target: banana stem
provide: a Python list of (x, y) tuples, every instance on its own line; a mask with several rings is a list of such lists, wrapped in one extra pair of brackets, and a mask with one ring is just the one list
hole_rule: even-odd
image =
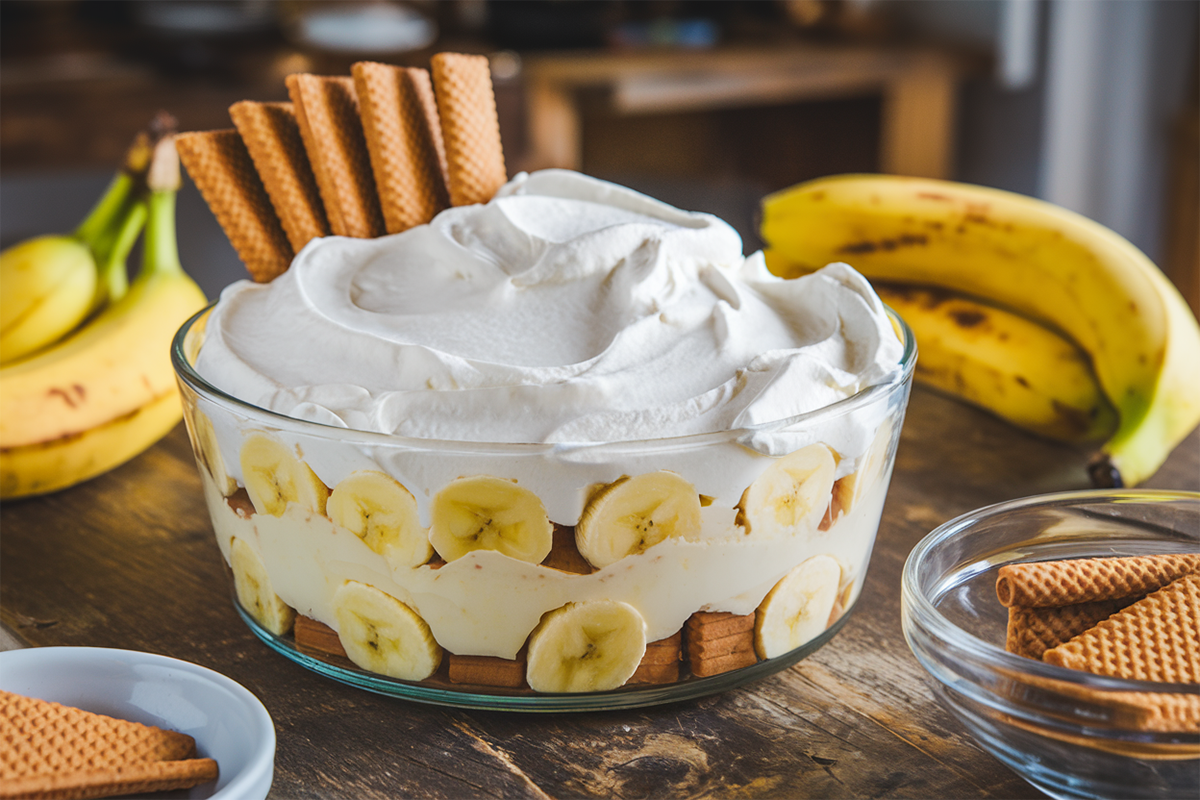
[(114, 302), (122, 298), (128, 289), (127, 260), (130, 252), (147, 219), (147, 204), (139, 199), (129, 204), (129, 209), (116, 230), (103, 261), (99, 263), (96, 307), (105, 302)]
[(170, 274), (183, 272), (178, 252), (175, 220), (176, 190), (157, 190), (150, 194), (143, 247), (143, 260), (141, 269), (143, 274)]
[(74, 236), (88, 246), (98, 264), (105, 263), (131, 209), (138, 180), (123, 168), (113, 179), (105, 193), (74, 232)]

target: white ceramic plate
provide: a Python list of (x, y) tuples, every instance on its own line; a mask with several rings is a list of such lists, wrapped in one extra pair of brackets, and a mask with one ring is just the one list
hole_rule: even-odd
[(223, 675), (197, 665), (159, 655), (114, 649), (77, 647), (45, 647), (0, 652), (0, 686), (2, 690), (72, 706), (113, 717), (173, 730), (194, 736), (199, 756), (215, 758), (220, 769), (220, 779), (184, 792), (172, 792), (163, 796), (228, 800), (260, 800), (266, 797), (273, 779), (275, 732), (271, 718), (261, 702), (244, 687)]

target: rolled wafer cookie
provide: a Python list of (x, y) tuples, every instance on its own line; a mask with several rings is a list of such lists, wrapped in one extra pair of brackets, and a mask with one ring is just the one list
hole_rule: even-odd
[(387, 233), (397, 233), (427, 222), (450, 204), (444, 174), (444, 148), (429, 73), (424, 69), (400, 67), (373, 62), (358, 62), (351, 66), (361, 119)]
[(1103, 600), (1058, 607), (1010, 607), (1006, 639), (1006, 651), (1040, 660), (1045, 651), (1062, 644), (1141, 598), (1132, 596), (1115, 600)]
[(311, 165), (306, 154), (292, 103), (241, 101), (229, 107), (230, 116), (243, 140), (293, 250), (298, 253), (311, 239), (329, 235), (330, 229)]
[(1069, 605), (1089, 601), (1147, 594), (1161, 588), (1182, 575), (1200, 571), (1200, 553), (1146, 556), (1080, 559), (1005, 565), (998, 571), (996, 591), (1002, 605), (1036, 607)]
[(1188, 574), (1104, 620), (1065, 643), (1045, 652), (1042, 659), (1048, 663), (1098, 674), (1137, 680), (1188, 683), (1200, 683), (1200, 574)]
[(296, 72), (285, 79), (307, 155), (311, 164), (332, 232), (337, 235), (361, 238), (372, 238), (382, 235), (385, 230), (359, 111), (353, 78), (349, 76), (322, 76)]
[(507, 179), (495, 100), (487, 57), (454, 53), (437, 53), (431, 59), (432, 78), (445, 147), (448, 191), (451, 204), (457, 206), (488, 202)]
[(294, 254), (244, 143), (236, 129), (214, 131), (178, 133), (175, 142), (181, 161), (252, 277), (256, 282), (268, 282), (286, 270), (290, 264)]

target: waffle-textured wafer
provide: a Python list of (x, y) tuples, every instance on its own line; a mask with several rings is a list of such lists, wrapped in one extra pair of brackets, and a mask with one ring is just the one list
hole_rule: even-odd
[(429, 73), (424, 69), (400, 67), (372, 62), (359, 62), (351, 66), (362, 123), (387, 233), (396, 233), (427, 222), (450, 204), (438, 151), (443, 145)]
[(176, 136), (175, 143), (182, 162), (255, 282), (268, 282), (286, 270), (291, 263), (293, 252), (240, 135), (233, 129), (183, 133)]
[(295, 644), (300, 651), (320, 653), (343, 657), (348, 657), (337, 632), (330, 627), (319, 621), (304, 615), (297, 614), (294, 622), (293, 633)]
[(1130, 597), (1113, 600), (1100, 600), (1066, 606), (1033, 608), (1018, 606), (1010, 607), (1006, 640), (1006, 651), (1040, 660), (1045, 651), (1062, 644), (1136, 601), (1140, 597)]
[(329, 235), (330, 229), (313, 172), (306, 153), (292, 103), (241, 101), (229, 107), (230, 116), (243, 140), (293, 250), (298, 253), (311, 239)]
[(525, 684), (526, 662), (522, 652), (517, 659), (508, 659), (486, 656), (468, 656), (448, 654), (449, 668), (449, 680), (454, 683), (509, 688), (522, 688)]
[(80, 800), (131, 795), (144, 796), (148, 794), (189, 788), (215, 780), (220, 776), (217, 762), (210, 758), (194, 758), (185, 760), (132, 762), (104, 768), (91, 768), (73, 772), (23, 776), (4, 780), (0, 785), (0, 798), (11, 798), (15, 800)]
[(332, 232), (338, 235), (371, 239), (384, 233), (384, 225), (360, 117), (353, 79), (349, 76), (325, 76), (298, 73), (287, 76), (286, 82), (308, 158), (313, 170)]
[(576, 545), (574, 528), (555, 524), (553, 531), (552, 546), (550, 552), (542, 562), (543, 566), (574, 574), (586, 575), (595, 571), (591, 564), (580, 553)]
[(757, 656), (754, 649), (754, 632), (755, 614), (737, 615), (726, 612), (697, 612), (690, 616), (684, 627), (684, 634), (689, 665), (693, 674), (700, 677), (711, 676), (757, 663)]
[(1189, 574), (1109, 617), (1066, 643), (1046, 651), (1042, 659), (1049, 663), (1099, 674), (1130, 679), (1184, 683), (1200, 683), (1200, 574)]
[[(17, 776), (62, 771), (77, 771), (89, 766), (102, 767), (133, 761), (155, 761), (184, 759), (195, 755), (195, 744), (192, 736), (96, 714), (60, 704), (0, 691), (0, 740), (6, 744), (0, 751), (0, 777), (6, 780)], [(87, 742), (87, 747), (55, 747), (56, 742), (63, 743), (72, 741)]]
[(1068, 605), (1096, 600), (1149, 594), (1183, 575), (1200, 571), (1200, 553), (1147, 556), (1081, 559), (1006, 565), (999, 570), (996, 588), (998, 598), (1003, 605), (1035, 607)]
[(507, 179), (496, 107), (487, 57), (452, 53), (438, 53), (431, 58), (433, 82), (446, 153), (447, 182), (451, 204), (457, 206), (488, 202)]

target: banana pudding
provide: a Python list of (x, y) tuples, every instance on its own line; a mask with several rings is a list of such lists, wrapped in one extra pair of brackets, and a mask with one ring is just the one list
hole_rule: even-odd
[(178, 335), (174, 354), (214, 532), (232, 573), (239, 605), (262, 636), (301, 648), (393, 680), (474, 692), (575, 693), (696, 680), (768, 662), (785, 665), (823, 641), (859, 595), (879, 521), (916, 356), (910, 332), (887, 312), (865, 279), (844, 263), (789, 281), (769, 274), (760, 252), (744, 258), (741, 240), (728, 224), (571, 171), (549, 170), (514, 177), (488, 202), (445, 209), (428, 223), (372, 240), (329, 236), (308, 241), (286, 271), (268, 283), (238, 282)]

